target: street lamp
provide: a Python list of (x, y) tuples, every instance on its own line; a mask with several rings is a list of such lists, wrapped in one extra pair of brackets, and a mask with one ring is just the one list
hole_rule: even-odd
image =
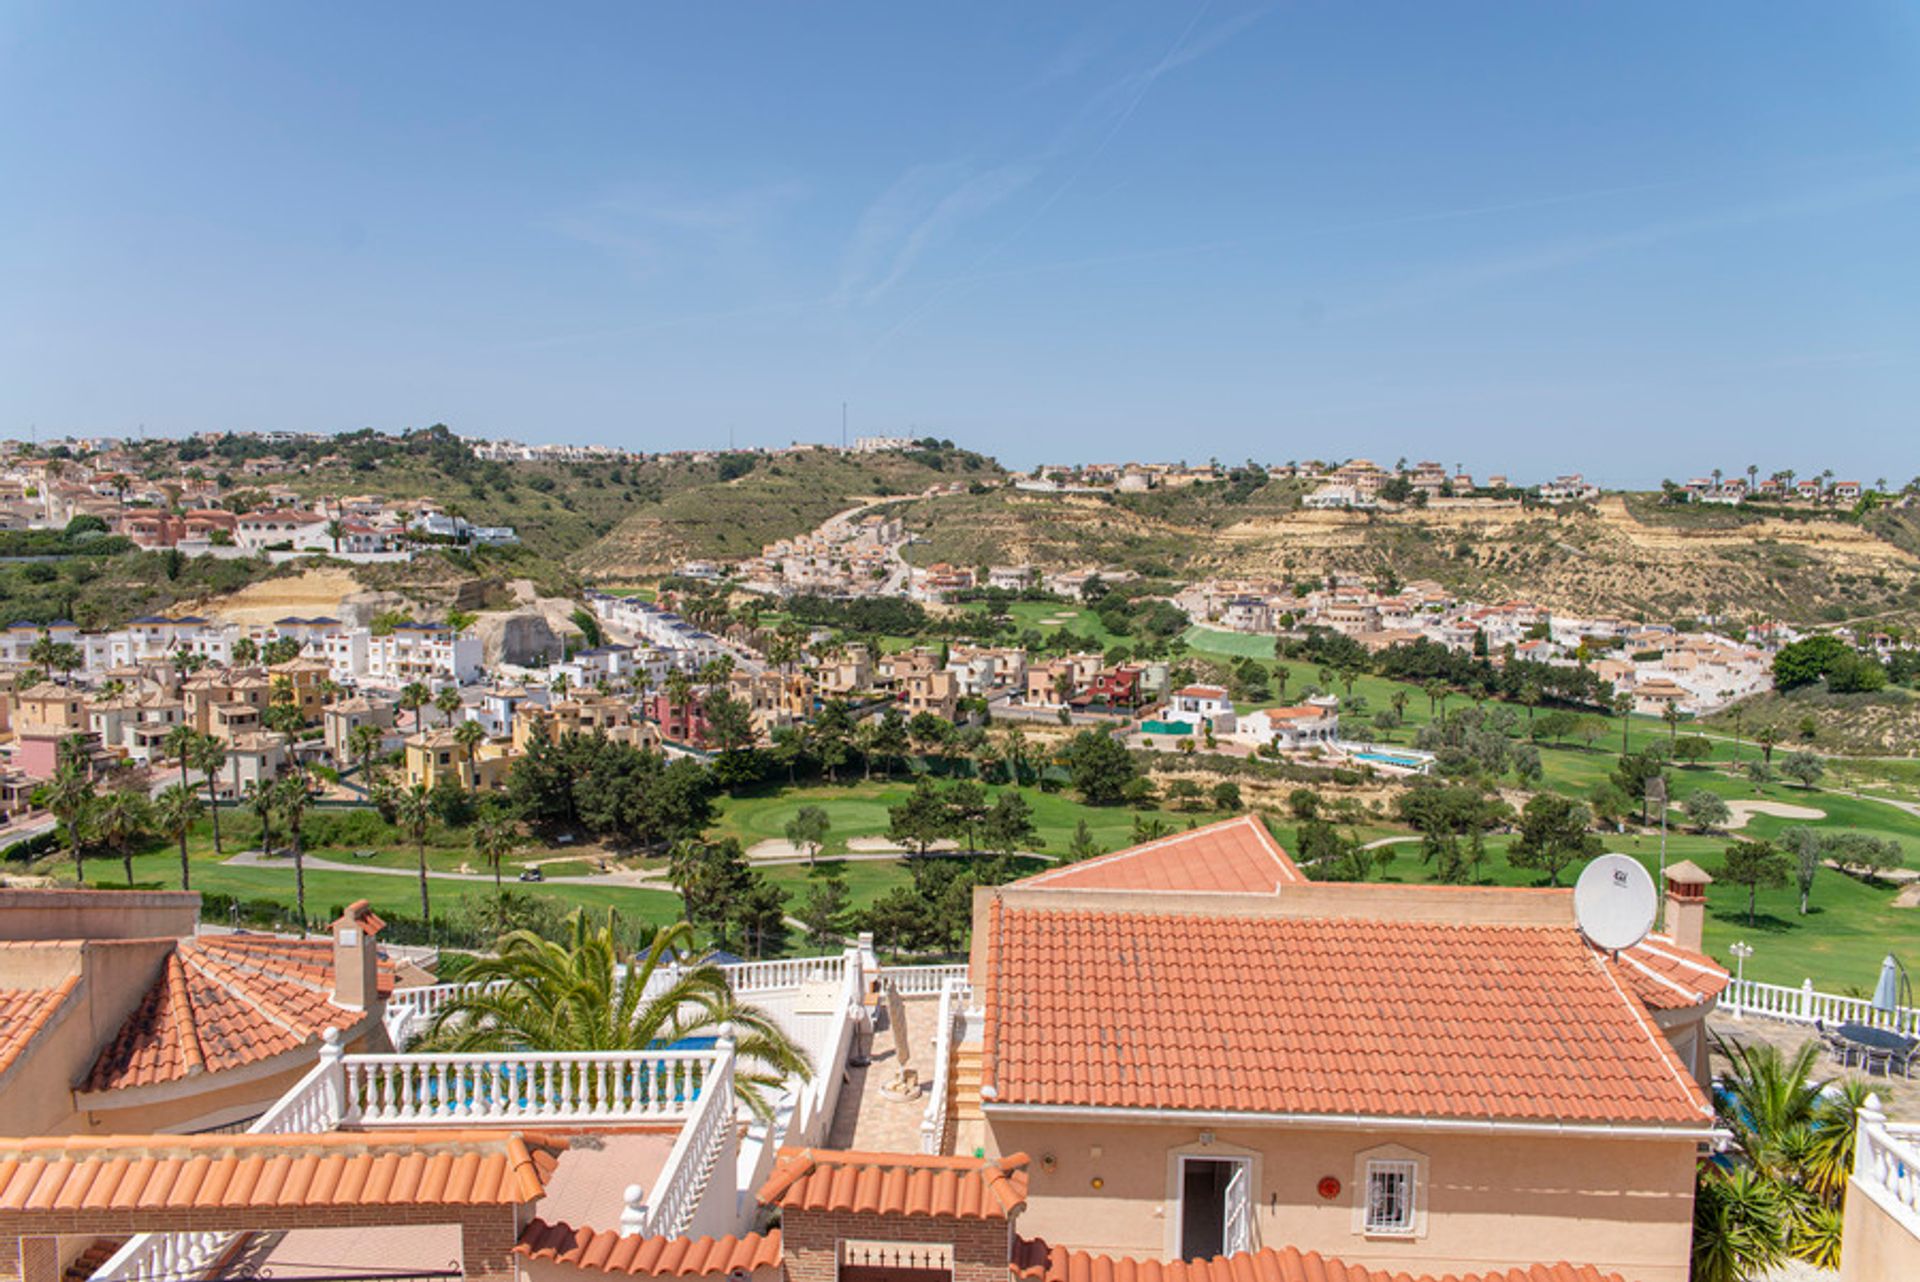
[(1736, 975), (1734, 985), (1736, 996), (1736, 1017), (1738, 1017), (1738, 1008), (1742, 1005), (1740, 998), (1744, 996), (1744, 961), (1754, 954), (1754, 948), (1742, 939), (1729, 946), (1729, 951), (1736, 961)]

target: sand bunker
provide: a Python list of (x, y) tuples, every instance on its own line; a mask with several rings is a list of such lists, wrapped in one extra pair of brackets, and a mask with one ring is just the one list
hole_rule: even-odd
[(1745, 826), (1752, 817), (1757, 814), (1791, 820), (1814, 821), (1826, 818), (1826, 811), (1811, 807), (1763, 800), (1735, 800), (1727, 803), (1732, 817), (1726, 826), (1730, 829), (1737, 829)]

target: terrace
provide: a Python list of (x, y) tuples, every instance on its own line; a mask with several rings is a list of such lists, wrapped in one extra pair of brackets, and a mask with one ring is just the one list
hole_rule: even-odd
[[(538, 1153), (536, 1178), (498, 1219), (498, 1206), (440, 1206), (372, 1194), (378, 1179), (319, 1174), (287, 1201), (294, 1177), (275, 1187), (266, 1219), (259, 1205), (193, 1200), (190, 1222), (140, 1214), (182, 1204), (140, 1202), (128, 1227), (170, 1230), (138, 1232), (90, 1274), (98, 1282), (173, 1282), (230, 1276), (429, 1277), (508, 1276), (493, 1238), (531, 1217), (642, 1235), (723, 1235), (741, 1231), (780, 1146), (822, 1144), (846, 1096), (840, 1088), (867, 1014), (866, 995), (884, 980), (927, 1000), (956, 968), (901, 968), (882, 972), (869, 951), (854, 947), (837, 957), (750, 963), (727, 968), (735, 994), (767, 1011), (807, 1053), (815, 1073), (784, 1084), (769, 1122), (760, 1122), (735, 1103), (736, 1050), (731, 1037), (656, 1049), (591, 1053), (349, 1054), (330, 1036), (315, 1067), (243, 1136), (151, 1137), (141, 1153), (193, 1148), (186, 1160), (229, 1169), (263, 1160), (287, 1162), (345, 1150), (348, 1161), (389, 1162), (382, 1152), (455, 1150), (456, 1170), (465, 1150), (507, 1143)], [(461, 989), (444, 985), (397, 992), (386, 1013), (393, 1044), (404, 1047)], [(69, 1254), (96, 1230), (90, 1223), (62, 1227)], [(675, 977), (667, 969), (650, 976), (648, 989), (663, 991)], [(196, 1189), (237, 1184), (195, 1174)]]

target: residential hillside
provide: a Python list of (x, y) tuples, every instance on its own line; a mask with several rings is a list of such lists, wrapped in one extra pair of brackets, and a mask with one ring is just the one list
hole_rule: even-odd
[(1549, 508), (1512, 503), (1411, 508), (1395, 513), (1304, 509), (1295, 483), (1275, 481), (1235, 498), (1226, 482), (1142, 495), (1043, 494), (1009, 489), (904, 501), (892, 508), (919, 539), (908, 553), (916, 563), (1075, 565), (1114, 563), (1149, 575), (1323, 578), (1328, 572), (1433, 579), (1479, 599), (1527, 598), (1555, 608), (1667, 618), (1720, 614), (1830, 623), (1854, 619), (1920, 619), (1920, 565), (1907, 512), (1883, 512), (1862, 523), (1827, 514), (1790, 519), (1754, 516), (1696, 518), (1700, 509), (1675, 508), (1638, 496)]
[(587, 578), (610, 580), (659, 574), (692, 559), (732, 560), (755, 554), (767, 543), (808, 532), (838, 511), (891, 496), (918, 495), (935, 486), (997, 486), (1006, 475), (995, 461), (970, 452), (949, 448), (864, 454), (819, 451), (772, 456), (728, 456), (751, 466), (722, 477), (714, 466), (702, 475), (680, 475), (623, 517), (615, 529), (574, 555), (571, 563)]

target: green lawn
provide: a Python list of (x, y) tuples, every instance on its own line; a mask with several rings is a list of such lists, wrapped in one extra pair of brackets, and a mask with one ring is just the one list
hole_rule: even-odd
[[(801, 805), (815, 805), (826, 811), (832, 824), (824, 854), (845, 854), (849, 837), (884, 836), (889, 826), (887, 809), (907, 799), (913, 782), (898, 774), (894, 780), (794, 787), (779, 785), (756, 788), (722, 800), (713, 835), (735, 837), (747, 849), (766, 839), (784, 839), (784, 827)], [(1034, 823), (1047, 851), (1063, 851), (1070, 842), (1077, 824), (1084, 818), (1095, 840), (1108, 852), (1130, 844), (1133, 821), (1137, 812), (1123, 807), (1090, 807), (1065, 794), (1049, 794), (1030, 787), (1021, 790), (1034, 814)], [(1155, 811), (1145, 817), (1157, 816), (1170, 825), (1184, 826), (1187, 815)], [(987, 785), (989, 799), (1004, 790), (1004, 786)]]

